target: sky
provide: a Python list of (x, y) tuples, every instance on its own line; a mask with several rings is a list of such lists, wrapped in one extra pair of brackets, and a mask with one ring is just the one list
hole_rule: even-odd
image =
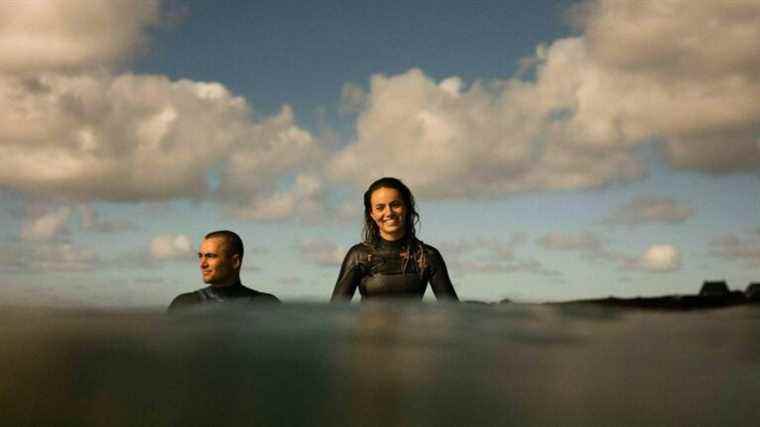
[(0, 2), (0, 271), (0, 303), (28, 305), (161, 307), (176, 295), (203, 287), (195, 254), (204, 233), (227, 228), (240, 234), (246, 246), (242, 283), (289, 301), (328, 301), (345, 251), (361, 239), (362, 193), (377, 177), (394, 176), (409, 184), (422, 214), (418, 237), (441, 250), (460, 299), (486, 301), (539, 301), (697, 293), (703, 280), (726, 280), (732, 289), (742, 289), (760, 278), (760, 0), (590, 0), (483, 1), (476, 4), (450, 1), (363, 2), (228, 1), (221, 5), (203, 1), (41, 1)]

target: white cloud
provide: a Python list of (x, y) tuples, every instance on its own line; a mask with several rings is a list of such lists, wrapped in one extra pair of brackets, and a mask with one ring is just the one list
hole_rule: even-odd
[(20, 236), (22, 240), (41, 241), (45, 241), (59, 239), (69, 234), (69, 229), (67, 224), (72, 212), (71, 207), (63, 206), (54, 210), (35, 212), (39, 209), (32, 208), (22, 225)]
[(109, 233), (127, 231), (135, 228), (135, 224), (125, 219), (105, 219), (92, 207), (89, 205), (83, 204), (79, 206), (80, 217), (81, 216), (80, 228), (85, 231), (92, 231), (102, 233)]
[(540, 246), (550, 250), (580, 251), (597, 252), (603, 249), (603, 245), (602, 241), (590, 232), (585, 231), (575, 234), (571, 233), (551, 232), (541, 237), (537, 242)]
[(75, 272), (93, 270), (99, 262), (99, 258), (95, 250), (67, 243), (57, 242), (34, 242), (14, 245), (8, 245), (0, 247), (0, 271), (15, 273)]
[(620, 120), (633, 136), (647, 132), (666, 138), (669, 161), (673, 166), (720, 172), (760, 167), (760, 150), (752, 143), (757, 137), (757, 123), (760, 116), (760, 81), (756, 78), (760, 70), (760, 57), (753, 52), (760, 41), (760, 3), (753, 0), (728, 0), (696, 3), (686, 0), (663, 2), (653, 0), (625, 2), (606, 0), (593, 2), (584, 20), (584, 36), (589, 54), (607, 76), (619, 79), (606, 96), (600, 92), (593, 101), (610, 101), (608, 111)]
[(342, 262), (347, 250), (331, 241), (323, 239), (307, 239), (298, 243), (297, 248), (302, 257), (309, 262), (322, 266), (339, 266)]
[(417, 69), (395, 76), (373, 75), (366, 105), (357, 121), (357, 141), (339, 151), (330, 169), (333, 178), (363, 187), (369, 177), (394, 175), (407, 181), (417, 194), (430, 197), (461, 197), (494, 196), (519, 191), (597, 187), (613, 182), (638, 179), (647, 172), (633, 150), (656, 137), (663, 140), (667, 159), (675, 167), (721, 172), (760, 168), (760, 149), (756, 146), (760, 110), (760, 55), (753, 54), (760, 41), (760, 4), (753, 0), (702, 2), (675, 0), (670, 2), (602, 0), (586, 3), (578, 37), (561, 39), (536, 50), (536, 81), (512, 79), (487, 85), (476, 83), (466, 88), (456, 76), (437, 82)]
[(249, 139), (257, 126), (249, 120), (250, 111), (244, 99), (233, 96), (220, 84), (170, 80), (159, 76), (138, 76), (127, 74), (115, 77), (105, 74), (69, 76), (49, 74), (36, 77), (36, 84), (45, 89), (29, 90), (25, 81), (17, 78), (0, 78), (0, 91), (15, 102), (0, 106), (0, 142), (9, 166), (0, 170), (0, 184), (37, 197), (57, 196), (75, 200), (159, 200), (183, 197), (203, 197), (208, 191), (207, 172), (231, 154), (235, 145), (258, 143)]
[(753, 268), (760, 267), (760, 230), (744, 238), (740, 238), (734, 234), (727, 234), (713, 239), (710, 244), (712, 254), (726, 259), (742, 262), (749, 268)]
[(640, 270), (659, 273), (672, 272), (681, 269), (681, 255), (679, 250), (675, 246), (668, 244), (659, 244), (650, 246), (638, 259), (626, 261), (625, 267), (629, 269)]
[(33, 1), (10, 1), (0, 2), (0, 72), (30, 72), (55, 69), (70, 70), (88, 66), (117, 63), (143, 46), (145, 42), (145, 29), (158, 23), (161, 11), (159, 0), (142, 0), (138, 2), (126, 0), (113, 0), (106, 2), (94, 2), (86, 0), (37, 0)]
[[(244, 99), (234, 96), (218, 83), (202, 83), (183, 80), (173, 82), (162, 76), (110, 75), (97, 74), (76, 76), (50, 75), (38, 76), (35, 81), (42, 89), (28, 90), (25, 80), (0, 77), (0, 92), (5, 92), (14, 103), (0, 105), (0, 144), (8, 161), (7, 167), (0, 170), (0, 185), (40, 198), (56, 197), (77, 201), (106, 200), (120, 201), (217, 198), (245, 217), (271, 216), (257, 207), (276, 195), (272, 193), (291, 174), (308, 171), (310, 165), (319, 165), (320, 143), (295, 124), (292, 112), (287, 106), (277, 115), (258, 121), (253, 121), (250, 109)], [(296, 198), (282, 215), (286, 215), (315, 201), (313, 193), (303, 194), (306, 178), (297, 178), (292, 197)], [(217, 168), (223, 170), (218, 194), (211, 196), (208, 173)], [(240, 207), (240, 203), (253, 204), (253, 208)]]
[[(298, 175), (288, 189), (280, 191), (275, 191), (272, 181), (269, 182), (270, 188), (262, 188), (251, 191), (257, 186), (252, 183), (245, 189), (243, 180), (239, 181), (240, 191), (236, 193), (228, 190), (226, 196), (229, 201), (227, 207), (228, 212), (239, 218), (271, 221), (284, 219), (296, 216), (302, 218), (305, 222), (314, 223), (324, 220), (324, 194), (321, 179), (315, 176), (305, 175)], [(252, 175), (262, 171), (251, 167), (250, 171)], [(234, 179), (240, 179), (243, 174), (236, 174)], [(234, 194), (238, 194), (238, 200), (234, 199)], [(277, 179), (273, 175), (273, 180)]]
[(163, 234), (152, 239), (150, 243), (150, 253), (154, 259), (162, 260), (192, 259), (192, 254), (194, 249), (190, 238), (183, 234)]
[(546, 267), (537, 259), (531, 258), (518, 257), (515, 252), (516, 248), (525, 244), (528, 236), (524, 233), (513, 233), (507, 241), (491, 238), (462, 239), (455, 241), (443, 241), (436, 246), (444, 257), (450, 272), (455, 275), (476, 273), (481, 274), (494, 274), (527, 273), (545, 276), (558, 276), (562, 273)]
[(556, 270), (548, 268), (538, 260), (534, 258), (522, 259), (511, 259), (500, 261), (487, 261), (467, 259), (463, 260), (459, 259), (455, 259), (449, 264), (448, 270), (460, 274), (469, 274), (473, 273), (486, 274), (500, 274), (525, 273), (549, 277), (553, 277), (562, 276), (562, 273)]
[[(168, 79), (164, 76), (117, 73), (117, 66), (146, 43), (146, 28), (159, 24), (162, 12), (158, 1), (93, 3), (83, 1), (10, 3), (0, 6), (0, 100), (0, 143), (7, 166), (0, 171), (0, 187), (36, 198), (55, 197), (78, 203), (100, 200), (123, 201), (163, 201), (184, 198), (218, 201), (226, 212), (245, 219), (276, 220), (297, 216), (309, 221), (337, 213), (325, 209), (327, 183), (347, 183), (363, 189), (374, 177), (393, 175), (404, 179), (419, 197), (499, 197), (513, 192), (596, 187), (639, 179), (647, 172), (634, 150), (654, 137), (662, 141), (669, 162), (676, 167), (722, 172), (760, 168), (757, 124), (760, 120), (760, 60), (753, 50), (760, 42), (760, 4), (753, 0), (698, 2), (674, 0), (668, 2), (603, 0), (588, 2), (579, 15), (580, 35), (541, 46), (524, 62), (535, 66), (535, 80), (515, 77), (504, 81), (466, 83), (456, 75), (437, 81), (416, 68), (395, 76), (373, 75), (367, 91), (347, 83), (342, 96), (344, 111), (359, 111), (356, 140), (331, 152), (327, 143), (299, 126), (288, 106), (270, 117), (255, 117), (249, 103), (218, 83)], [(219, 186), (211, 188), (209, 174), (219, 177)]]
[(617, 208), (610, 213), (608, 217), (603, 220), (604, 223), (615, 225), (627, 225), (631, 226), (649, 223), (662, 223), (671, 224), (683, 222), (694, 214), (694, 209), (670, 198), (647, 196), (641, 196), (635, 198), (630, 202)]
[[(0, 186), (36, 199), (54, 199), (76, 203), (95, 201), (163, 201), (181, 199), (213, 199), (242, 217), (260, 219), (277, 219), (319, 207), (321, 179), (309, 170), (319, 170), (320, 142), (296, 124), (290, 106), (270, 117), (256, 118), (245, 99), (233, 95), (220, 83), (171, 80), (161, 75), (118, 74), (115, 66), (145, 44), (147, 27), (159, 24), (162, 12), (159, 1), (134, 2), (118, 1), (96, 3), (72, 0), (0, 5), (0, 48), (0, 80), (0, 98), (10, 101), (0, 104), (0, 145), (6, 165), (0, 172)], [(221, 178), (216, 194), (210, 189), (209, 173)]]
[(578, 233), (568, 233), (554, 232), (548, 233), (536, 241), (539, 245), (548, 250), (567, 251), (580, 253), (588, 259), (594, 261), (601, 261), (616, 264), (623, 269), (630, 270), (638, 270), (651, 273), (666, 272), (671, 272), (681, 268), (681, 253), (675, 246), (668, 244), (659, 244), (651, 245), (641, 256), (631, 256), (625, 253), (610, 248), (607, 243), (591, 233), (585, 231)]

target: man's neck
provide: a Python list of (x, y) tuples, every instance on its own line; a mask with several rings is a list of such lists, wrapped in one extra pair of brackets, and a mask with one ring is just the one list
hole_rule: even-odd
[(210, 285), (215, 288), (224, 288), (228, 287), (233, 286), (240, 283), (240, 279), (239, 276), (237, 276), (223, 282), (213, 283)]

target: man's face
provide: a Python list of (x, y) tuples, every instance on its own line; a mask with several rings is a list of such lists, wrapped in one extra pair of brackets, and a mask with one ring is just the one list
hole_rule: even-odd
[(202, 241), (198, 254), (199, 262), (203, 281), (208, 284), (215, 285), (227, 285), (236, 278), (236, 274), (240, 266), (240, 258), (238, 254), (230, 255), (229, 248), (225, 239), (221, 238), (210, 238)]

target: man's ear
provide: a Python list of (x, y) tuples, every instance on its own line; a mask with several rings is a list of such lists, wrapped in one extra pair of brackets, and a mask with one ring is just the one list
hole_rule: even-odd
[(233, 265), (234, 269), (235, 269), (239, 270), (241, 267), (241, 258), (239, 254), (233, 254), (232, 257)]

